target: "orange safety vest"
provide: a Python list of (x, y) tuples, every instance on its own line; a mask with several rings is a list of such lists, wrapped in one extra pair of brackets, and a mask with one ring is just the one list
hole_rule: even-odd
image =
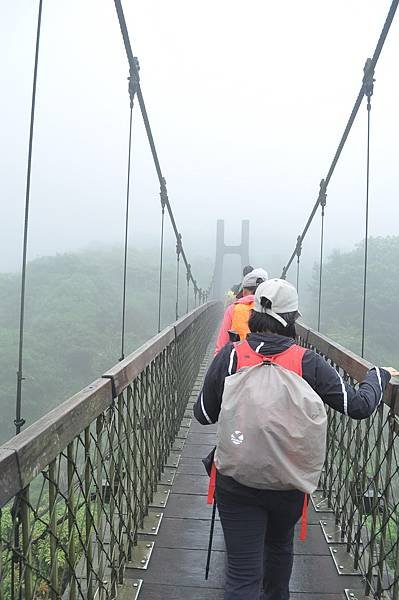
[(253, 308), (254, 302), (246, 304), (242, 303), (238, 303), (233, 305), (233, 312), (232, 317), (231, 330), (236, 332), (239, 336), (241, 341), (245, 340), (247, 335), (249, 332), (248, 322), (250, 315), (250, 313)]

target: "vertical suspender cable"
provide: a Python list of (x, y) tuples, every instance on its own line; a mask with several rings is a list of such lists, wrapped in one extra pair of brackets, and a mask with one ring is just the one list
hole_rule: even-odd
[(181, 235), (179, 234), (178, 240), (176, 244), (176, 254), (177, 258), (176, 271), (176, 298), (175, 313), (176, 321), (178, 320), (179, 316), (179, 289), (180, 267), (180, 263), (181, 241)]
[(297, 271), (296, 286), (298, 294), (299, 294), (299, 288), (300, 268), (300, 260), (302, 249), (302, 239), (300, 235), (297, 238), (297, 245), (296, 249), (297, 257)]
[(319, 199), (319, 203), (321, 207), (321, 223), (320, 246), (320, 252), (319, 275), (318, 304), (318, 312), (317, 327), (317, 331), (320, 331), (321, 321), (322, 290), (323, 261), (324, 255), (324, 226), (325, 210), (327, 194), (326, 193), (326, 186), (325, 181), (323, 178), (320, 183)]
[(365, 339), (366, 311), (367, 289), (368, 246), (369, 214), (369, 185), (370, 163), (370, 124), (371, 102), (371, 96), (373, 95), (374, 69), (371, 59), (367, 59), (364, 69), (364, 92), (367, 98), (367, 141), (366, 164), (366, 196), (365, 219), (365, 231), (364, 254), (363, 292), (362, 328), (361, 345), (361, 356), (364, 357)]
[(130, 111), (129, 134), (128, 163), (126, 199), (125, 222), (124, 256), (123, 277), (122, 309), (121, 343), (121, 353), (120, 360), (124, 360), (125, 325), (126, 307), (126, 291), (127, 269), (128, 239), (129, 208), (130, 190), (130, 179), (131, 157), (132, 122), (133, 107), (133, 103), (131, 100)]
[(16, 430), (16, 434), (19, 434), (25, 422), (22, 416), (22, 394), (23, 368), (23, 352), (24, 330), (25, 298), (28, 233), (29, 215), (30, 191), (32, 157), (34, 125), (37, 79), (40, 40), (42, 9), (43, 0), (40, 0), (38, 14), (36, 42), (34, 70), (32, 93), (28, 157), (26, 184), (25, 207), (22, 266), (21, 281), (20, 310), (19, 341), (19, 352), (17, 378), (16, 413), (16, 417), (14, 422)]
[(137, 70), (134, 72), (130, 70), (129, 83), (130, 109), (129, 130), (128, 153), (127, 179), (126, 194), (125, 227), (124, 250), (123, 282), (122, 305), (121, 347), (121, 353), (120, 360), (123, 360), (125, 356), (125, 332), (126, 310), (126, 295), (127, 273), (128, 240), (129, 211), (130, 193), (131, 156), (132, 140), (132, 122), (133, 114), (134, 96), (137, 90), (138, 80), (138, 75), (139, 67), (137, 61)]
[(187, 268), (186, 277), (187, 282), (186, 297), (186, 313), (190, 312), (189, 311), (189, 288), (191, 275), (190, 270), (190, 264), (188, 270)]
[(160, 252), (159, 276), (159, 286), (158, 309), (158, 334), (161, 330), (161, 320), (162, 298), (162, 287), (163, 265), (163, 256), (164, 234), (164, 224), (165, 208), (166, 207), (162, 206), (161, 229)]
[(158, 334), (161, 330), (161, 322), (162, 300), (162, 289), (163, 267), (163, 260), (164, 238), (164, 229), (165, 207), (167, 195), (166, 187), (166, 183), (165, 179), (162, 179), (160, 194), (162, 211), (161, 222), (161, 228), (160, 251), (159, 280), (159, 286), (158, 309)]

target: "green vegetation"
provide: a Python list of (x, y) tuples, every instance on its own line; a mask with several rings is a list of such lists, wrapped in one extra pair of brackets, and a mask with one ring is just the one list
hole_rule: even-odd
[[(31, 262), (28, 267), (24, 362), (23, 415), (28, 424), (86, 385), (119, 360), (120, 354), (122, 275), (122, 249), (97, 250), (41, 258)], [(369, 254), (366, 347), (366, 357), (373, 362), (399, 367), (399, 321), (397, 317), (399, 302), (399, 237), (370, 239)], [(363, 245), (359, 244), (351, 252), (334, 251), (325, 262), (323, 282), (322, 332), (359, 354), (362, 312), (363, 274)], [(0, 274), (0, 444), (14, 434), (15, 393), (18, 352), (18, 322), (20, 278), (18, 274)], [(126, 355), (156, 333), (158, 297), (158, 253), (131, 251), (127, 277)], [(175, 256), (173, 251), (166, 256), (163, 285), (164, 295), (162, 320), (163, 326), (175, 319)], [(318, 290), (318, 270), (316, 265), (309, 294), (301, 293), (304, 321), (314, 325)], [(199, 266), (201, 281), (208, 282), (213, 265), (204, 261)], [(181, 267), (181, 313), (186, 307), (185, 272)]]
[[(24, 353), (23, 415), (28, 425), (99, 376), (119, 361), (121, 349), (122, 262), (122, 249), (114, 249), (90, 251), (46, 257), (32, 261), (28, 266)], [(127, 280), (127, 306), (125, 356), (157, 333), (159, 261), (157, 253), (131, 251), (129, 257)], [(16, 376), (18, 360), (18, 340), (20, 276), (16, 274), (0, 274), (0, 444), (14, 434), (13, 420), (15, 416)], [(164, 268), (162, 327), (175, 319), (176, 269), (174, 252), (166, 253)], [(180, 266), (181, 282), (180, 315), (186, 311), (186, 284), (184, 267)], [(200, 267), (201, 282), (210, 280), (210, 265), (204, 262)]]
[[(58, 501), (54, 512), (56, 525), (54, 539), (56, 544), (55, 555), (56, 559), (55, 564), (51, 555), (50, 543), (51, 533), (50, 514), (48, 508), (48, 496), (44, 496), (42, 500), (43, 510), (38, 507), (30, 531), (30, 546), (32, 565), (32, 578), (34, 590), (34, 598), (48, 598), (50, 594), (50, 584), (52, 571), (56, 568), (57, 582), (62, 594), (70, 581), (70, 565), (68, 561), (68, 551), (69, 547), (74, 547), (74, 565), (78, 565), (80, 559), (85, 551), (87, 541), (85, 524), (86, 514), (86, 508), (83, 501), (80, 507), (75, 507), (74, 516), (74, 523), (72, 533), (69, 532), (68, 519), (68, 510), (64, 502)], [(0, 584), (0, 593), (5, 600), (11, 600), (11, 586), (12, 554), (11, 547), (15, 541), (15, 527), (9, 506), (0, 511), (1, 535), (3, 550), (1, 555), (3, 569)], [(24, 585), (19, 579), (19, 570), (16, 566), (14, 586), (17, 590)], [(90, 518), (94, 520), (96, 516), (96, 504), (90, 503)], [(19, 534), (19, 546), (23, 545), (21, 525), (18, 530)]]
[[(366, 317), (365, 358), (379, 365), (389, 365), (399, 367), (399, 244), (399, 236), (381, 238), (373, 238), (369, 240), (369, 260)], [(323, 273), (323, 289), (321, 331), (344, 346), (359, 354), (361, 346), (363, 288), (363, 272), (364, 244), (358, 244), (352, 251), (343, 253), (338, 251), (333, 252), (324, 264)], [(313, 295), (313, 306), (304, 306), (305, 321), (315, 323), (315, 319), (318, 289), (318, 264), (314, 270), (312, 289)]]

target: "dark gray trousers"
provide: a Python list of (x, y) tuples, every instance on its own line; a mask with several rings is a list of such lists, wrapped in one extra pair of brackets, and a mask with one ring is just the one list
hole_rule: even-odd
[(293, 563), (293, 546), (294, 526), (301, 516), (305, 494), (298, 491), (286, 491), (253, 490), (237, 484), (237, 490), (229, 490), (217, 483), (216, 488), (216, 497), (227, 550), (227, 565), (224, 600), (289, 600), (289, 584)]

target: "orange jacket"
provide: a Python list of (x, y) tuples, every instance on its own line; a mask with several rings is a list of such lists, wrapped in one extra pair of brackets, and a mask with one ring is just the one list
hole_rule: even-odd
[(254, 295), (250, 294), (236, 301), (232, 304), (228, 306), (224, 314), (223, 320), (219, 330), (215, 350), (216, 355), (229, 340), (228, 330), (236, 331), (239, 335), (241, 341), (245, 340), (246, 336), (249, 332), (248, 325), (248, 320), (253, 307)]

